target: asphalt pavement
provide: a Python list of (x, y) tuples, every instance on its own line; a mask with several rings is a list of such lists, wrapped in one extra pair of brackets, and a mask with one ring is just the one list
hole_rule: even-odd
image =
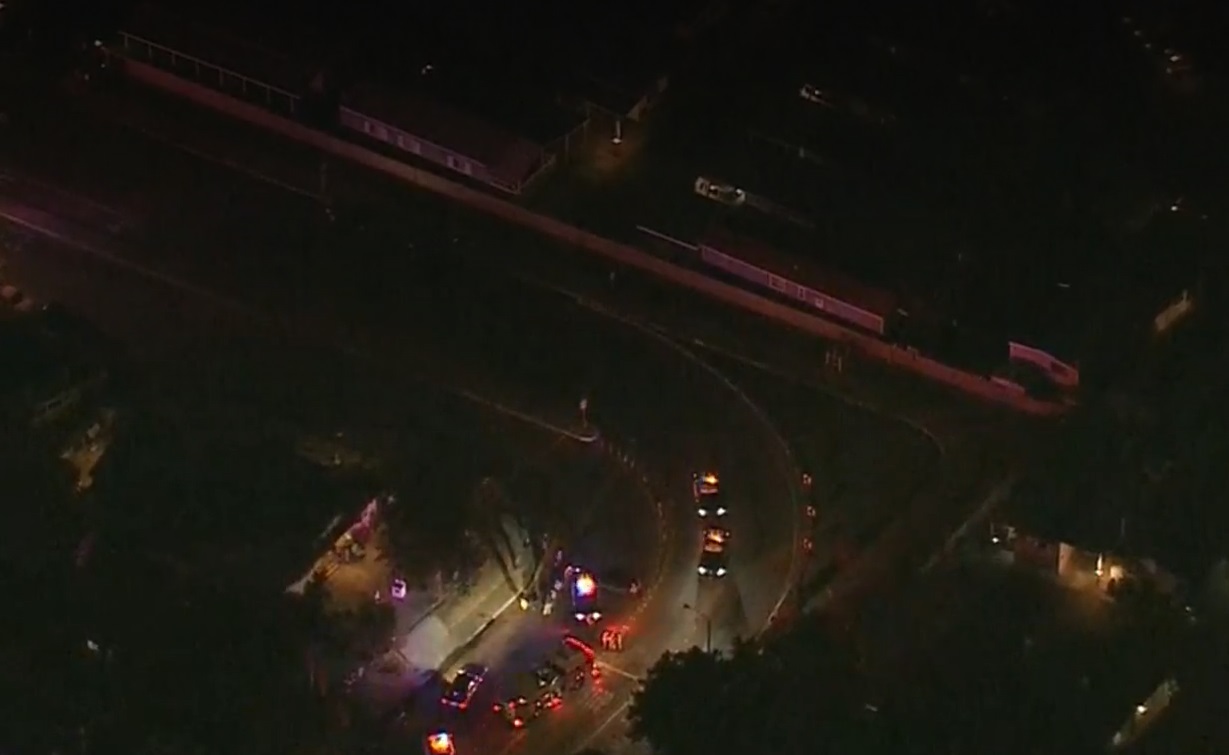
[[(703, 643), (705, 620), (681, 607), (690, 603), (713, 618), (716, 644), (759, 631), (788, 586), (794, 541), (791, 487), (796, 478), (759, 416), (705, 366), (635, 329), (576, 305), (572, 299), (528, 287), (456, 255), (433, 233), (410, 248), (403, 238), (381, 238), (381, 228), (336, 228), (313, 202), (162, 147), (149, 147), (138, 163), (128, 146), (110, 151), (118, 173), (108, 174), (93, 149), (66, 157), (73, 170), (50, 170), (37, 181), (57, 185), (55, 203), (20, 189), (39, 165), (22, 163), (4, 193), (26, 202), (10, 202), (6, 213), (25, 219), (76, 244), (30, 245), (14, 257), (13, 268), (42, 299), (65, 302), (138, 348), (158, 355), (164, 369), (209, 370), (215, 353), (238, 353), (277, 372), (301, 404), (311, 404), (312, 391), (345, 392), (371, 421), (398, 422), (406, 403), (429, 404), (431, 413), (468, 412), (473, 427), (473, 402), (456, 398), (459, 385), (501, 392), (483, 401), (510, 407), (535, 407), (535, 413), (576, 424), (579, 399), (588, 397), (590, 418), (658, 490), (669, 522), (665, 530), (645, 513), (601, 523), (594, 530), (624, 530), (656, 543), (664, 530), (679, 535), (665, 550), (665, 567), (632, 627), (632, 639), (619, 667), (638, 677), (663, 649)], [(739, 578), (701, 588), (697, 581), (698, 527), (687, 486), (692, 470), (711, 466), (721, 469), (733, 498), (737, 532), (733, 566)], [(633, 681), (615, 672), (614, 693), (582, 709), (575, 721), (544, 734), (560, 747), (588, 738), (605, 722), (616, 721)], [(513, 421), (505, 411), (497, 420), (485, 412), (475, 421), (502, 433)], [(218, 383), (243, 383), (243, 370), (219, 367)], [(70, 207), (77, 204), (106, 208), (104, 221)], [(251, 400), (274, 400), (276, 391)]]

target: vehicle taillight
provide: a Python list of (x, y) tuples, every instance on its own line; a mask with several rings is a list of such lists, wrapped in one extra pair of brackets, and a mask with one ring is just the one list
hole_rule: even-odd
[(503, 706), (501, 704), (497, 703), (492, 706), (492, 710), (497, 713), (502, 711), (503, 710)]
[(524, 725), (524, 721), (518, 717), (517, 719), (513, 720), (512, 724), (514, 728), (522, 728)]

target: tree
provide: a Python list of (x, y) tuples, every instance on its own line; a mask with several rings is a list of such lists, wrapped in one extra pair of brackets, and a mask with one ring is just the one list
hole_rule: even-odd
[(108, 683), (113, 698), (109, 725), (97, 733), (101, 744), (132, 743), (138, 752), (142, 742), (158, 741), (165, 752), (191, 752), (199, 750), (244, 753), (272, 753), (318, 734), (320, 701), (309, 678), (308, 653), (309, 639), (294, 606), (273, 595), (240, 590), (219, 590), (203, 584), (184, 584), (181, 577), (167, 579), (127, 572), (110, 575), (111, 585), (99, 584), (110, 603), (108, 642), (112, 653)]
[(96, 477), (97, 510), (101, 513), (100, 538), (116, 551), (151, 550), (186, 568), (206, 569), (220, 579), (224, 570), (246, 582), (283, 587), (299, 575), (312, 556), (309, 545), (325, 523), (336, 514), (339, 496), (329, 481), (272, 439), (235, 430), (222, 430), (181, 422), (165, 416), (137, 411), (126, 418)]
[(741, 642), (727, 655), (708, 654), (698, 649), (664, 655), (649, 672), (641, 688), (634, 695), (628, 714), (633, 738), (648, 741), (659, 755), (765, 751), (781, 753), (882, 752), (876, 736), (884, 728), (867, 725), (863, 711), (865, 688), (849, 654), (818, 622), (805, 622), (799, 628), (768, 644)]
[(61, 563), (70, 556), (80, 539), (82, 532), (79, 502), (74, 500), (68, 466), (58, 457), (55, 450), (33, 431), (13, 422), (0, 421), (0, 477), (3, 481), (3, 495), (6, 517), (0, 559), (9, 559), (22, 568), (32, 570), (49, 563)]
[(632, 739), (649, 741), (657, 755), (687, 755), (722, 751), (731, 717), (727, 715), (727, 708), (732, 702), (729, 687), (733, 679), (730, 661), (697, 648), (688, 651), (663, 655), (649, 671), (641, 688), (635, 692), (628, 712)]
[(475, 520), (469, 504), (475, 492), (474, 481), (454, 470), (420, 468), (414, 470), (397, 484), (397, 502), (386, 510), (385, 517), (388, 557), (402, 578), (424, 584), (437, 574), (449, 579), (455, 576), (465, 585), (489, 555), (474, 534), (485, 522)]

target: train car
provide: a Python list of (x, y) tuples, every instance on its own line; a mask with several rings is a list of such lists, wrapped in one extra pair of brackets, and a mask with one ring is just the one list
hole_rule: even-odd
[(697, 245), (702, 264), (755, 286), (770, 290), (812, 311), (882, 337), (886, 336), (891, 328), (898, 309), (896, 298), (891, 292), (864, 285), (838, 273), (803, 259), (786, 255), (755, 240), (724, 233), (707, 237)]

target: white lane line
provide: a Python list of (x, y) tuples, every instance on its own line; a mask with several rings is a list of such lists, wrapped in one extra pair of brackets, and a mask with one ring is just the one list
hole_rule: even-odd
[(622, 716), (624, 716), (631, 703), (630, 698), (620, 704), (616, 709), (591, 731), (591, 733), (575, 748), (577, 752), (588, 749), (594, 742), (598, 741), (607, 729), (617, 720)]
[(644, 678), (634, 674), (620, 667), (605, 661), (598, 661), (597, 666), (604, 671), (609, 671), (614, 673), (614, 674), (635, 682), (641, 682)]

